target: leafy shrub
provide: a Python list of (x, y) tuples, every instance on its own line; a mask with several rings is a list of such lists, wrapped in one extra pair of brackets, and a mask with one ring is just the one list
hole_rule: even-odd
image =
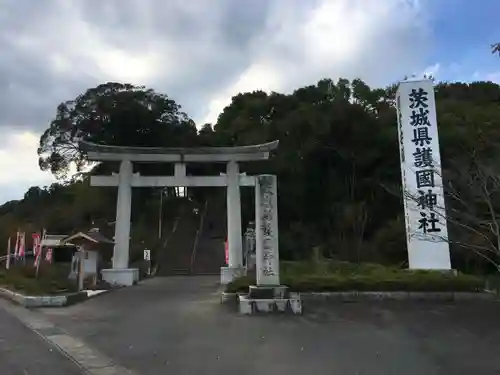
[(71, 292), (76, 290), (76, 283), (72, 282), (68, 279), (69, 269), (69, 265), (42, 265), (39, 270), (38, 277), (36, 277), (36, 268), (32, 265), (20, 266), (22, 265), (13, 265), (8, 271), (4, 269), (0, 271), (0, 285), (12, 290), (31, 295), (39, 295), (46, 294), (50, 295), (65, 292)]
[[(433, 292), (458, 291), (475, 292), (484, 290), (484, 283), (482, 279), (471, 275), (449, 273), (437, 271), (416, 271), (394, 268), (373, 264), (349, 264), (345, 262), (330, 262), (327, 272), (312, 271), (310, 263), (300, 265), (288, 263), (282, 265), (282, 284), (289, 286), (290, 290), (298, 292), (349, 291), (426, 291)], [(226, 292), (246, 292), (249, 285), (255, 285), (255, 278), (246, 276), (235, 280), (227, 286)], [(324, 271), (326, 265), (322, 265), (320, 270)]]
[(247, 292), (248, 290), (249, 285), (255, 285), (256, 281), (254, 277), (248, 276), (244, 276), (238, 278), (234, 280), (226, 286), (226, 292), (232, 293), (241, 292)]
[(302, 275), (328, 275), (333, 273), (336, 274), (371, 274), (379, 272), (393, 272), (400, 271), (400, 269), (393, 267), (387, 267), (379, 264), (369, 263), (354, 263), (342, 261), (324, 260), (319, 261), (281, 262), (280, 267), (281, 275), (293, 275), (297, 276)]

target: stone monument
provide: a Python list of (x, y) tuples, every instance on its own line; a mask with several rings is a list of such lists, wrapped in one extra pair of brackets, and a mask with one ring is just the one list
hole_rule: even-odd
[(256, 242), (256, 277), (257, 285), (249, 287), (249, 293), (238, 295), (240, 314), (251, 314), (259, 312), (284, 312), (289, 311), (299, 315), (302, 311), (301, 299), (298, 293), (289, 293), (288, 287), (280, 284), (279, 267), (279, 254), (277, 180), (275, 175), (261, 175), (256, 177), (255, 190), (255, 220)]

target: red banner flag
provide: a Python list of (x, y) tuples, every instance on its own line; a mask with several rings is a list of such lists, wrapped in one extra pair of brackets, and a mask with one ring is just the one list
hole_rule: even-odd
[(34, 233), (32, 234), (33, 244), (33, 251), (35, 258), (35, 265), (38, 266), (40, 261), (41, 249), (40, 242), (40, 234), (36, 233)]
[(19, 254), (20, 238), (21, 233), (18, 231), (17, 230), (16, 236), (16, 240), (14, 250), (14, 255), (16, 258)]
[(226, 265), (229, 265), (229, 259), (228, 242), (226, 238), (225, 245), (225, 259)]
[(25, 254), (25, 234), (24, 232), (20, 234), (18, 249), (18, 257), (23, 257)]

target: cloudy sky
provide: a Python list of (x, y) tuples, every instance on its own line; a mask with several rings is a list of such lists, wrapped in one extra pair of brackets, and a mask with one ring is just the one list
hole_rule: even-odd
[(325, 77), (361, 78), (373, 85), (389, 84), (407, 75), (429, 72), (441, 80), (491, 80), (500, 82), (500, 58), (490, 55), (489, 44), (500, 40), (500, 29), (497, 25), (500, 3), (495, 0), (352, 0), (49, 0), (0, 0), (0, 125), (4, 141), (0, 143), (0, 202), (21, 198), (28, 186), (51, 184), (51, 176), (38, 170), (36, 150), (40, 134), (48, 125), (59, 102), (72, 99), (87, 88), (109, 80), (148, 85), (173, 97), (198, 124), (214, 122), (233, 94), (256, 89), (287, 91)]

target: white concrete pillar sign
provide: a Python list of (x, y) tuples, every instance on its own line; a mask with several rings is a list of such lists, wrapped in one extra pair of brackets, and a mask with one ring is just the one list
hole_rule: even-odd
[(398, 115), (402, 180), (406, 226), (407, 244), (409, 268), (414, 269), (430, 269), (447, 270), (451, 268), (450, 251), (449, 247), (445, 203), (442, 180), (441, 162), (439, 146), (438, 129), (433, 82), (429, 80), (408, 80), (400, 83), (396, 95)]
[(257, 286), (272, 285), (280, 285), (279, 270), (279, 251), (278, 246), (279, 242), (278, 233), (277, 189), (277, 178), (273, 175), (261, 175), (256, 177), (255, 193), (256, 213), (256, 223), (255, 227), (256, 235), (256, 260)]

